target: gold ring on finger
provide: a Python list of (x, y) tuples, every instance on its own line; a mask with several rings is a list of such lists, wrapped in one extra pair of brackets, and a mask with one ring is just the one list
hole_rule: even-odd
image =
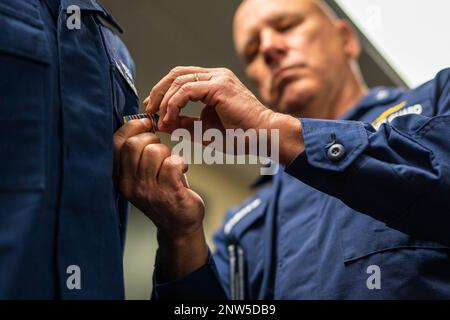
[(194, 79), (196, 82), (200, 81), (199, 74), (198, 73), (194, 73)]

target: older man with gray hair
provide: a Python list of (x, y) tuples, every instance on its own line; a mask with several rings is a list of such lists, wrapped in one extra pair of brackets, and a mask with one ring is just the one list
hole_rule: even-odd
[[(450, 298), (450, 197), (450, 70), (443, 70), (431, 81), (413, 90), (383, 88), (367, 89), (356, 61), (362, 49), (356, 35), (347, 22), (339, 19), (321, 0), (244, 0), (238, 8), (234, 22), (234, 36), (237, 52), (244, 62), (248, 76), (254, 81), (265, 104), (258, 100), (231, 71), (222, 68), (180, 67), (174, 69), (154, 87), (145, 102), (149, 113), (161, 112), (157, 130), (170, 133), (179, 127), (191, 130), (195, 121), (202, 121), (205, 128), (228, 129), (278, 129), (280, 136), (280, 162), (284, 169), (274, 176), (271, 185), (265, 187), (241, 206), (230, 210), (215, 238), (216, 251), (212, 254), (207, 247), (202, 225), (205, 210), (202, 198), (191, 189), (183, 178), (187, 168), (154, 134), (147, 132), (153, 126), (148, 119), (132, 121), (120, 129), (114, 138), (120, 165), (121, 191), (158, 226), (159, 250), (155, 275), (154, 297), (160, 299), (222, 299), (381, 299)], [(199, 118), (181, 116), (180, 111), (190, 101), (200, 101), (206, 104)]]

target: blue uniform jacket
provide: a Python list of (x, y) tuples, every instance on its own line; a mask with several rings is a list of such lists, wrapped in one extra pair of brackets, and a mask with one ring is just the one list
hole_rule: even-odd
[(161, 299), (179, 298), (196, 299), (244, 298), (249, 299), (379, 299), (450, 298), (450, 68), (442, 71), (431, 81), (413, 90), (375, 88), (340, 120), (301, 119), (306, 149), (275, 176), (271, 186), (264, 188), (241, 206), (233, 209), (226, 215), (224, 225), (215, 236), (216, 251), (202, 268), (173, 283), (163, 283), (156, 267), (153, 297)]
[[(124, 289), (122, 260), (126, 222), (127, 204), (118, 194), (113, 183), (113, 133), (120, 125), (122, 115), (137, 113), (138, 101), (132, 80), (133, 63), (124, 45), (114, 33), (120, 28), (108, 12), (95, 0), (1, 0), (0, 5), (0, 273), (0, 298), (37, 298), (41, 299), (62, 298), (124, 298)], [(81, 29), (69, 29), (68, 19), (74, 12), (66, 9), (75, 4), (81, 10)]]

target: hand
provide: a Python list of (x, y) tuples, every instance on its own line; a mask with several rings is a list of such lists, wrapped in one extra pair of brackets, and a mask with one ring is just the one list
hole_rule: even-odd
[[(153, 113), (159, 110), (160, 118), (158, 129), (165, 132), (170, 132), (178, 128), (191, 129), (195, 120), (202, 120), (204, 128), (231, 129), (239, 128), (243, 129), (267, 127), (270, 116), (273, 112), (260, 103), (256, 97), (252, 94), (230, 70), (223, 68), (176, 67), (167, 75), (152, 89), (148, 98), (143, 102), (147, 104), (147, 112)], [(206, 106), (199, 118), (179, 116), (181, 109), (185, 107), (189, 101), (202, 101)]]
[[(280, 157), (281, 163), (288, 163), (301, 151), (302, 145), (299, 120), (290, 116), (281, 114), (266, 108), (242, 83), (230, 70), (223, 68), (177, 67), (162, 79), (151, 91), (149, 96), (144, 102), (147, 106), (147, 112), (151, 113), (160, 112), (160, 120), (158, 124), (158, 130), (170, 133), (176, 129), (181, 128), (188, 129), (193, 137), (194, 121), (201, 120), (203, 130), (214, 128), (223, 132), (227, 129), (235, 129), (239, 128), (245, 131), (249, 129), (280, 129)], [(179, 114), (189, 101), (201, 101), (206, 105), (202, 111), (200, 117), (187, 117)], [(271, 144), (269, 132), (268, 149)]]
[(119, 168), (119, 189), (125, 197), (151, 219), (161, 232), (169, 233), (173, 237), (184, 236), (195, 231), (201, 227), (204, 214), (204, 203), (200, 196), (188, 187), (185, 174), (189, 168), (180, 156), (172, 156), (169, 148), (161, 143), (159, 138), (155, 134), (148, 132), (152, 125), (150, 119), (132, 120), (118, 130), (114, 136), (114, 145)]
[(159, 138), (155, 134), (148, 132), (152, 127), (152, 123), (148, 118), (139, 120), (132, 120), (118, 130), (114, 136), (114, 147), (119, 179), (119, 186), (121, 193), (154, 222), (158, 230), (158, 239), (160, 247), (160, 258), (164, 277), (169, 281), (177, 279), (199, 268), (206, 262), (208, 251), (202, 225), (204, 214), (204, 203), (200, 196), (189, 188), (185, 175), (188, 169), (182, 158), (177, 156), (172, 156), (169, 148), (161, 143)]

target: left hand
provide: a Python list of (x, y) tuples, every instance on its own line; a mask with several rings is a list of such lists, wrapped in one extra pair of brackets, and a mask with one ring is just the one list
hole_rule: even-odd
[[(288, 163), (301, 151), (302, 145), (299, 120), (293, 117), (275, 112), (265, 107), (242, 83), (233, 72), (225, 68), (176, 67), (157, 84), (152, 89), (149, 96), (144, 102), (147, 106), (147, 113), (154, 113), (159, 111), (160, 117), (158, 124), (158, 130), (169, 133), (179, 128), (188, 129), (193, 135), (194, 121), (202, 121), (203, 131), (212, 128), (218, 129), (223, 132), (227, 129), (241, 129), (245, 131), (249, 129), (280, 129), (280, 163)], [(202, 111), (200, 117), (187, 117), (179, 114), (189, 101), (201, 101), (206, 105)], [(268, 147), (272, 144), (268, 140)]]
[[(266, 108), (242, 83), (230, 70), (222, 68), (176, 67), (157, 84), (151, 91), (149, 96), (145, 101), (147, 105), (147, 112), (152, 113), (159, 111), (160, 119), (158, 130), (169, 133), (178, 128), (191, 129), (194, 121), (202, 120), (204, 130), (215, 128), (220, 130), (240, 128), (244, 130), (251, 128), (268, 128), (270, 117), (275, 113)], [(199, 117), (188, 117), (180, 116), (181, 109), (185, 107), (189, 101), (202, 101), (206, 106)]]

